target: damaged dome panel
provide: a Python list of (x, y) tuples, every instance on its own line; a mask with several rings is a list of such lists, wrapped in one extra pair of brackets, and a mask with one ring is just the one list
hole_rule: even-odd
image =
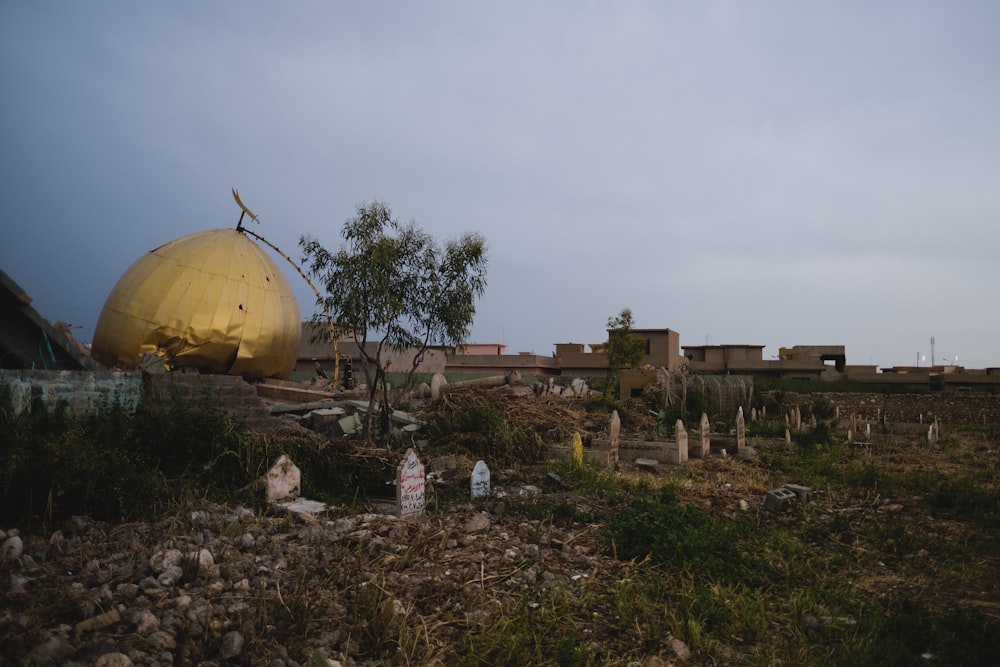
[(135, 369), (145, 354), (153, 353), (161, 357), (168, 368), (191, 367), (207, 372), (227, 373), (250, 378), (290, 376), (297, 355), (301, 333), (298, 307), (290, 286), (271, 258), (255, 243), (235, 228), (196, 233), (160, 246), (135, 262), (117, 283), (104, 305), (93, 337), (93, 358), (111, 365)]

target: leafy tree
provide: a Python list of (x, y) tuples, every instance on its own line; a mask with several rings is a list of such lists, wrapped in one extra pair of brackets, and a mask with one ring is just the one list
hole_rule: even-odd
[[(486, 242), (479, 234), (469, 233), (440, 245), (413, 222), (403, 224), (392, 218), (391, 210), (382, 202), (358, 205), (356, 216), (346, 221), (341, 232), (346, 243), (336, 252), (327, 251), (315, 238), (307, 235), (300, 239), (304, 265), (325, 290), (327, 296), (318, 298), (317, 304), (336, 319), (336, 332), (351, 336), (358, 342), (362, 365), (368, 385), (369, 408), (365, 419), (363, 435), (372, 441), (376, 402), (381, 391), (381, 433), (387, 443), (391, 436), (390, 417), (392, 409), (386, 377), (389, 365), (389, 352), (413, 351), (401, 396), (412, 387), (414, 374), (430, 345), (456, 346), (464, 342), (475, 315), (475, 300), (486, 290)], [(318, 324), (324, 316), (318, 313), (310, 320)], [(322, 327), (325, 336), (329, 336), (329, 327)]]
[(608, 327), (609, 337), (605, 347), (608, 359), (609, 369), (609, 381), (607, 390), (609, 394), (614, 391), (621, 369), (637, 366), (642, 359), (646, 352), (646, 343), (644, 339), (632, 333), (633, 323), (633, 317), (630, 308), (624, 308), (617, 317), (608, 318)]

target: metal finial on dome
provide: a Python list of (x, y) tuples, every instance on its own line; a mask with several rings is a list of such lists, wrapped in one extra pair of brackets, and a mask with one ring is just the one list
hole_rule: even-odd
[(236, 228), (239, 232), (243, 230), (242, 222), (245, 215), (249, 215), (252, 220), (260, 225), (259, 220), (255, 214), (246, 207), (240, 198), (236, 188), (232, 188), (232, 193), (236, 202), (242, 210), (242, 212)]

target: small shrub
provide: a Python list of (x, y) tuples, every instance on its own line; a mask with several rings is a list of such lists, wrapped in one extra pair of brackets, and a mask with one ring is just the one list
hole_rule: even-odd
[(434, 414), (429, 421), (427, 432), (430, 439), (439, 442), (443, 441), (460, 451), (464, 451), (491, 464), (504, 465), (535, 463), (544, 459), (545, 447), (539, 435), (528, 429), (510, 425), (503, 410), (488, 395), (476, 394), (470, 399), (459, 403), (449, 411), (442, 411)]

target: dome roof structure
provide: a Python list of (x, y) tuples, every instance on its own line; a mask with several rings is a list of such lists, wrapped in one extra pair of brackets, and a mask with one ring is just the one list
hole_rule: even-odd
[(239, 229), (219, 229), (192, 234), (162, 245), (137, 260), (118, 281), (102, 309), (93, 338), (92, 357), (108, 365), (134, 369), (150, 351), (162, 358), (167, 368), (192, 367), (207, 372), (223, 373), (252, 378), (274, 377), (287, 378), (295, 365), (301, 334), (299, 310), (291, 287), (272, 259)]

